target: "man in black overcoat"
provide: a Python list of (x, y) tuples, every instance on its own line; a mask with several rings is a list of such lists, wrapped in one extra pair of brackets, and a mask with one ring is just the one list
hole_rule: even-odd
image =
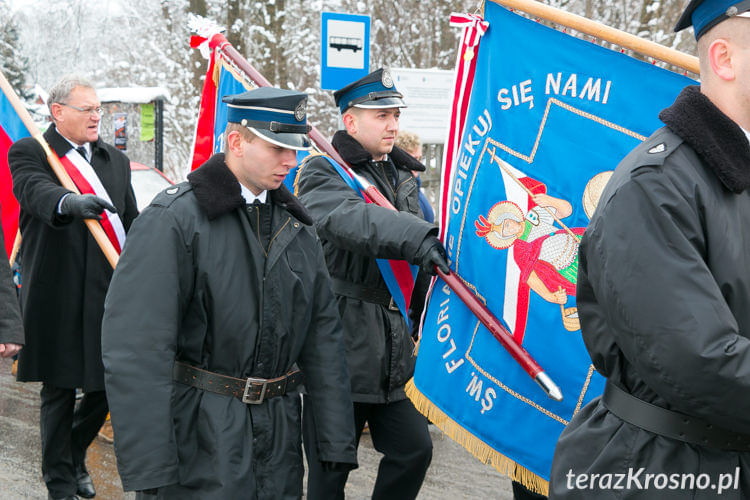
[(750, 279), (747, 271), (750, 261), (750, 0), (691, 0), (676, 29), (693, 26), (698, 45), (701, 85), (685, 87), (672, 105), (658, 115), (666, 125), (652, 134), (616, 167), (580, 244), (577, 299), (584, 343), (597, 370), (607, 378), (604, 394), (583, 407), (572, 419), (559, 438), (551, 467), (550, 499), (750, 499)]
[[(41, 400), (42, 471), (51, 498), (94, 497), (95, 491), (85, 465), (86, 450), (106, 418), (107, 410), (101, 354), (101, 326), (106, 292), (112, 273), (111, 266), (84, 224), (84, 218), (99, 218), (104, 208), (111, 212), (110, 218), (118, 216), (125, 231), (137, 214), (136, 202), (131, 186), (129, 160), (125, 155), (99, 138), (98, 127), (102, 112), (100, 102), (91, 83), (75, 75), (64, 77), (51, 89), (48, 104), (53, 122), (43, 136), (57, 156), (72, 158), (89, 164), (104, 191), (86, 194), (74, 194), (62, 187), (53, 172), (39, 143), (32, 138), (24, 138), (12, 145), (8, 154), (14, 193), (21, 206), (20, 216), (22, 273), (21, 308), (23, 313), (26, 344), (19, 354), (18, 381), (42, 381)], [(82, 389), (85, 395), (75, 407), (75, 388)]]
[[(375, 448), (383, 454), (372, 495), (373, 499), (414, 499), (417, 495), (432, 457), (432, 444), (425, 419), (406, 396), (404, 386), (412, 376), (416, 357), (413, 340), (406, 322), (396, 306), (377, 265), (376, 258), (406, 260), (434, 275), (436, 265), (449, 272), (444, 249), (437, 236), (436, 226), (423, 220), (418, 200), (418, 187), (411, 170), (424, 171), (423, 165), (406, 152), (394, 146), (401, 108), (406, 106), (388, 71), (379, 69), (333, 93), (346, 129), (336, 132), (332, 141), (334, 147), (356, 172), (378, 188), (398, 211), (365, 202), (342, 178), (327, 159), (317, 156), (302, 166), (298, 181), (300, 199), (311, 213), (322, 242), (344, 328), (357, 439), (367, 422)], [(347, 471), (324, 470), (315, 458), (323, 443), (315, 431), (315, 416), (306, 412), (303, 419), (305, 444), (308, 461), (308, 499), (343, 499)]]
[(304, 93), (266, 87), (223, 98), (228, 104), (225, 152), (213, 155), (183, 182), (160, 193), (135, 221), (107, 296), (103, 329), (103, 356), (119, 471), (125, 491), (138, 490), (137, 498), (216, 500), (232, 499), (263, 500), (299, 499), (302, 495), (301, 402), (298, 388), (303, 379), (309, 396), (305, 409), (315, 415), (322, 441), (319, 457), (323, 467), (345, 471), (356, 467), (352, 408), (341, 327), (321, 246), (306, 210), (282, 183), (296, 161), (297, 150), (309, 149)]

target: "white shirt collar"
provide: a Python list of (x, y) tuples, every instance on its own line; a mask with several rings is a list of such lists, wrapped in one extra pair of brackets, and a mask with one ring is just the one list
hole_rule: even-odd
[(241, 193), (247, 204), (251, 204), (257, 199), (262, 203), (266, 203), (267, 194), (267, 190), (262, 191), (259, 195), (255, 195), (246, 187), (240, 183)]
[(67, 142), (73, 146), (73, 148), (77, 148), (83, 146), (86, 152), (86, 156), (84, 159), (88, 161), (91, 157), (91, 143), (87, 142), (82, 145), (76, 143), (61, 135)]
[(748, 142), (750, 142), (750, 132), (741, 127), (740, 127), (745, 134), (748, 139)]

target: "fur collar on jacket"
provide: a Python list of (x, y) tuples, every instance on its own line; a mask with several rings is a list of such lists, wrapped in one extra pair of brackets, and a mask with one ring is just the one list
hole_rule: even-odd
[[(234, 175), (226, 165), (223, 152), (214, 155), (198, 168), (187, 176), (188, 181), (192, 187), (199, 205), (206, 213), (208, 218), (212, 220), (224, 214), (245, 206), (246, 202), (242, 196), (239, 183)], [(313, 222), (306, 210), (293, 194), (283, 184), (277, 189), (269, 192), (271, 202), (279, 205), (304, 224), (310, 226)]]
[(662, 111), (658, 117), (690, 146), (729, 190), (739, 193), (750, 187), (750, 144), (745, 134), (739, 126), (721, 111), (701, 92), (699, 86), (688, 86), (679, 95), (672, 106)]
[[(339, 130), (333, 135), (332, 144), (346, 162), (356, 169), (372, 160), (372, 155), (363, 148), (359, 142), (343, 130)], [(420, 162), (403, 150), (395, 146), (389, 155), (388, 155), (396, 167), (408, 171), (415, 170), (420, 172), (425, 171), (425, 166)]]

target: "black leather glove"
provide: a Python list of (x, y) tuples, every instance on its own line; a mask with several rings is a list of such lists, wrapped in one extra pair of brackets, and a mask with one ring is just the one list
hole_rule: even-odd
[(75, 195), (77, 194), (70, 194), (65, 196), (61, 204), (60, 209), (60, 214), (81, 218), (102, 220), (101, 214), (105, 208), (111, 212), (116, 212), (116, 208), (103, 199), (91, 194)]
[(444, 273), (448, 274), (450, 270), (446, 252), (440, 240), (434, 236), (427, 236), (421, 244), (417, 252), (417, 262), (423, 271), (431, 275), (436, 275), (435, 267), (437, 267)]

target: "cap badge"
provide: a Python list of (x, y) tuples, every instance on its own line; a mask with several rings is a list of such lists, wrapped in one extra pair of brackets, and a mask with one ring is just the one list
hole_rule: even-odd
[(305, 119), (307, 98), (300, 100), (295, 109), (294, 114), (296, 120), (301, 122)]
[(392, 88), (394, 85), (392, 77), (389, 71), (388, 70), (384, 70), (382, 74), (382, 78), (381, 80), (384, 87), (388, 88)]

